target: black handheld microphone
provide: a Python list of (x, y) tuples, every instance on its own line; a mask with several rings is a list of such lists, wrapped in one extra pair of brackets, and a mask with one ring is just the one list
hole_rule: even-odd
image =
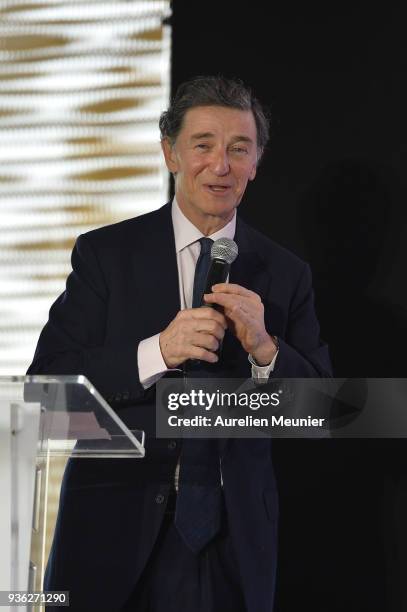
[(235, 260), (238, 254), (238, 248), (236, 243), (231, 239), (224, 237), (215, 241), (211, 248), (211, 262), (209, 267), (205, 284), (205, 288), (201, 300), (201, 306), (210, 306), (216, 309), (221, 309), (215, 304), (206, 304), (203, 300), (204, 293), (212, 293), (212, 286), (216, 284), (226, 282), (229, 274), (231, 265)]
[[(206, 304), (203, 300), (204, 293), (212, 293), (212, 286), (218, 283), (226, 282), (229, 274), (231, 265), (238, 255), (238, 248), (236, 243), (231, 239), (225, 237), (215, 240), (211, 248), (211, 260), (206, 279), (205, 287), (200, 300), (200, 307), (211, 307), (221, 312), (222, 307), (215, 304)], [(185, 379), (187, 368), (191, 373), (202, 365), (201, 360), (189, 359), (183, 366)], [(219, 357), (222, 349), (222, 341), (216, 353)], [(208, 367), (207, 363), (204, 367)], [(186, 365), (188, 362), (188, 368)]]
[[(206, 280), (204, 293), (212, 293), (212, 286), (218, 283), (222, 283), (227, 282), (231, 265), (237, 257), (238, 253), (238, 248), (236, 243), (231, 239), (225, 237), (219, 239), (214, 242), (211, 248), (211, 261)], [(203, 297), (202, 295), (201, 306), (209, 306), (219, 311), (222, 311), (222, 307), (216, 304), (208, 304), (203, 301)], [(221, 341), (216, 353), (220, 359), (223, 342)]]

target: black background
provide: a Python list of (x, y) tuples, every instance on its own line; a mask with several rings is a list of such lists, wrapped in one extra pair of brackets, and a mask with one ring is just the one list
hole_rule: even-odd
[[(250, 185), (238, 212), (250, 223), (309, 262), (313, 270), (316, 304), (323, 337), (329, 343), (336, 376), (406, 376), (407, 296), (405, 275), (406, 229), (407, 58), (404, 10), (401, 3), (341, 2), (236, 3), (208, 0), (199, 3), (178, 0), (173, 5), (173, 89), (184, 80), (200, 74), (221, 74), (242, 79), (271, 111), (273, 124), (270, 144), (255, 181)], [(407, 611), (407, 538), (405, 525), (407, 514), (406, 446), (403, 441), (285, 441), (276, 441), (274, 451), (281, 505), (280, 554), (276, 611), (291, 612), (307, 609), (324, 612)]]

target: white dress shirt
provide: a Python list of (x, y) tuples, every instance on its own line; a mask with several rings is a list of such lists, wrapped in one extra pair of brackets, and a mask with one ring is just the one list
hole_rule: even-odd
[[(178, 273), (181, 309), (192, 307), (194, 277), (196, 264), (200, 253), (199, 239), (204, 237), (200, 230), (191, 223), (181, 211), (175, 198), (172, 204), (172, 220), (174, 231)], [(140, 342), (138, 348), (138, 357), (139, 379), (143, 387), (147, 389), (160, 379), (164, 374), (170, 370), (165, 363), (160, 349), (159, 333)], [(249, 354), (248, 358), (252, 366), (252, 378), (261, 381), (266, 381), (273, 370), (277, 356), (277, 353), (272, 362), (265, 366), (257, 366)], [(226, 226), (209, 236), (214, 241), (222, 237), (234, 238), (236, 226), (236, 210), (233, 218)]]

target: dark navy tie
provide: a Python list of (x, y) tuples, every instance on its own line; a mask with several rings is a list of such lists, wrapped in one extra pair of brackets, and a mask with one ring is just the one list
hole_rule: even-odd
[[(180, 469), (175, 519), (177, 529), (184, 541), (194, 553), (198, 553), (216, 534), (219, 530), (221, 517), (221, 495), (220, 464), (218, 444), (216, 439), (195, 439), (183, 439), (180, 463)], [(200, 307), (210, 262), (210, 251), (213, 241), (207, 238), (200, 238), (201, 250), (196, 266), (193, 293), (193, 307)], [(189, 376), (194, 377), (201, 377), (206, 375), (194, 367)]]
[(192, 306), (193, 308), (201, 306), (202, 299), (204, 290), (205, 290), (206, 279), (210, 265), (211, 258), (210, 257), (211, 248), (214, 242), (209, 238), (204, 237), (199, 240), (201, 247), (200, 254), (196, 266), (194, 280)]

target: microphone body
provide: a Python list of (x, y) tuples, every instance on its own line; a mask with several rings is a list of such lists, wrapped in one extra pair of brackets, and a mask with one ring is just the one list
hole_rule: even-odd
[[(226, 282), (230, 271), (231, 264), (222, 259), (212, 259), (208, 272), (206, 280), (204, 294), (212, 293), (212, 286), (216, 284)], [(203, 300), (203, 296), (202, 294), (201, 306), (206, 306), (215, 308), (217, 310), (221, 310), (220, 306), (216, 304), (206, 304)]]
[[(227, 282), (231, 266), (238, 254), (238, 249), (237, 245), (232, 239), (226, 238), (220, 238), (213, 243), (211, 250), (211, 262), (209, 267), (205, 284), (205, 288), (201, 299), (200, 307), (210, 307), (215, 309), (220, 312), (223, 310), (221, 306), (216, 304), (206, 304), (203, 300), (204, 294), (212, 293), (212, 286), (219, 283), (223, 283)], [(220, 359), (223, 343), (221, 340), (219, 347), (215, 352)], [(200, 364), (200, 360), (191, 360), (196, 364)]]
[[(238, 254), (238, 248), (236, 243), (232, 239), (226, 238), (220, 238), (214, 242), (211, 249), (211, 262), (208, 271), (206, 280), (204, 293), (211, 293), (213, 285), (226, 282), (229, 274), (231, 265), (235, 260)], [(202, 294), (201, 305), (206, 305), (203, 301), (203, 296)], [(209, 305), (218, 309), (216, 305)]]

